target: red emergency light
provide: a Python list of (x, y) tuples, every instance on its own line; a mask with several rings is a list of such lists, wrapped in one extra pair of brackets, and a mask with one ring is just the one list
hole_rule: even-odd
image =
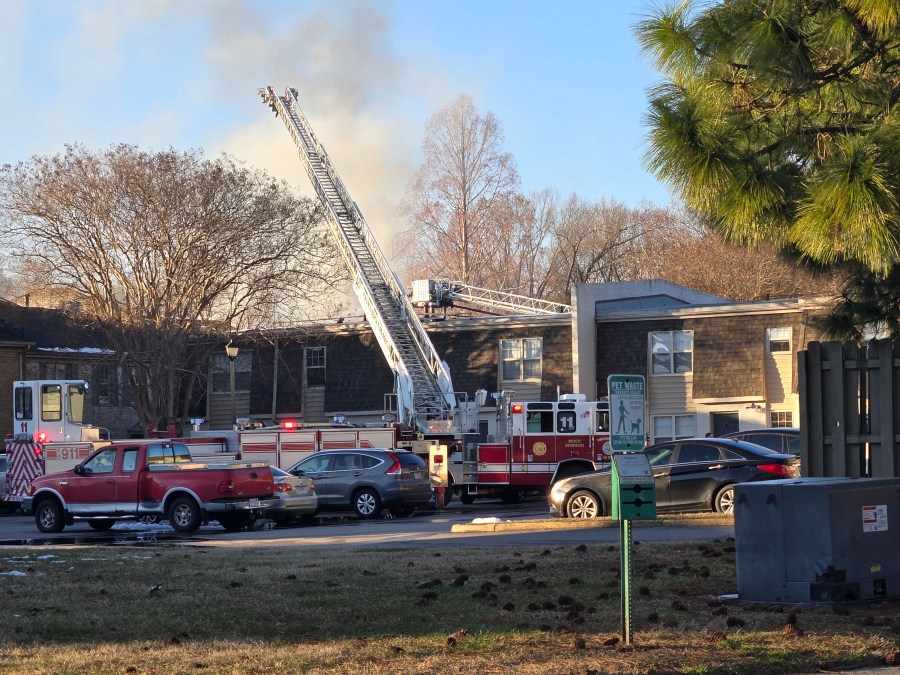
[(512, 404), (511, 409), (513, 414), (521, 414), (523, 411), (523, 405), (521, 404)]
[(47, 435), (46, 432), (39, 432), (37, 435), (37, 440), (41, 443), (45, 443), (47, 439)]
[(285, 420), (282, 424), (283, 429), (290, 431), (295, 429), (296, 425), (294, 421), (290, 420)]

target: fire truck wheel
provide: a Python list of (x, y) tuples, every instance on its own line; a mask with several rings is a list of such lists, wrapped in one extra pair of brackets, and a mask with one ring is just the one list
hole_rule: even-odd
[(88, 520), (88, 524), (93, 530), (98, 531), (107, 531), (112, 528), (116, 521), (109, 519), (92, 519)]
[(501, 496), (501, 502), (509, 504), (515, 504), (520, 503), (526, 499), (527, 495), (527, 491), (522, 489), (507, 489)]
[(462, 504), (466, 505), (470, 505), (474, 503), (475, 499), (475, 495), (471, 494), (467, 492), (460, 492), (460, 500)]
[(353, 502), (353, 507), (358, 517), (365, 519), (369, 519), (377, 517), (380, 513), (381, 509), (381, 501), (378, 494), (373, 490), (365, 488), (360, 490), (354, 495)]
[(734, 485), (727, 485), (720, 490), (716, 495), (714, 505), (715, 511), (722, 513), (734, 513)]
[(577, 492), (572, 495), (566, 507), (566, 513), (569, 518), (595, 518), (602, 515), (602, 508), (598, 499), (593, 493), (583, 490)]
[(198, 529), (201, 521), (201, 515), (199, 507), (193, 499), (189, 497), (177, 497), (171, 504), (168, 513), (168, 518), (172, 527), (178, 532), (192, 532)]
[(415, 507), (411, 505), (406, 504), (404, 505), (395, 506), (390, 508), (390, 513), (394, 516), (399, 518), (403, 518), (412, 516), (415, 511)]
[(452, 483), (445, 488), (444, 495), (444, 506), (448, 505), (452, 500), (454, 493), (454, 488)]
[(219, 516), (218, 521), (223, 528), (230, 532), (234, 532), (239, 531), (251, 523), (251, 514), (247, 513), (232, 513), (230, 514), (223, 514)]
[(62, 531), (65, 525), (62, 508), (59, 502), (53, 498), (48, 498), (39, 502), (35, 510), (35, 518), (36, 524), (39, 530), (44, 533), (57, 533)]

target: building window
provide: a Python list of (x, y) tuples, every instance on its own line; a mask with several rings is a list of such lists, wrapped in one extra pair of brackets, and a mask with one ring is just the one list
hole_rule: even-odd
[(305, 352), (306, 376), (306, 383), (308, 387), (325, 386), (326, 362), (326, 347), (306, 347)]
[(791, 338), (792, 336), (790, 327), (782, 327), (780, 328), (771, 328), (767, 329), (767, 335), (768, 349), (770, 353), (787, 353), (791, 352)]
[(682, 374), (692, 372), (693, 360), (693, 331), (664, 331), (650, 333), (649, 337), (651, 357), (651, 373), (655, 375), (666, 374)]
[[(230, 393), (230, 372), (231, 364), (225, 352), (213, 354), (212, 361), (213, 371), (212, 376), (213, 392), (220, 393)], [(252, 351), (248, 349), (240, 351), (234, 362), (235, 370), (235, 392), (250, 392), (252, 361)]]
[(792, 411), (771, 411), (771, 422), (770, 426), (774, 428), (793, 427)]
[(39, 379), (50, 380), (70, 380), (78, 378), (78, 364), (74, 363), (46, 362), (41, 362), (38, 367), (39, 373)]
[(537, 381), (541, 380), (542, 348), (542, 338), (517, 339), (501, 340), (502, 380), (507, 381)]
[(99, 405), (118, 405), (116, 367), (108, 365), (96, 365), (93, 370), (93, 376), (90, 389), (93, 397), (94, 404)]
[(653, 416), (654, 443), (664, 442), (684, 438), (692, 438), (696, 436), (696, 420), (693, 414), (675, 415)]

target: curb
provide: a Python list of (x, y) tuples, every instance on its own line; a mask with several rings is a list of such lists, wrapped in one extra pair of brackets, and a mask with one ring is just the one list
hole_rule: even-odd
[(605, 528), (617, 526), (619, 521), (583, 519), (548, 519), (542, 520), (503, 521), (505, 522), (457, 524), (452, 525), (451, 532), (491, 532), (545, 530), (560, 530), (594, 528)]
[[(609, 518), (587, 519), (552, 518), (484, 523), (453, 524), (450, 531), (454, 533), (473, 532), (499, 532), (553, 530), (563, 530), (593, 528), (619, 528), (619, 521), (614, 521)], [(644, 520), (632, 521), (632, 525), (636, 527), (657, 527), (695, 525), (701, 526), (705, 523), (695, 523), (685, 522), (680, 518), (670, 516), (651, 520)]]

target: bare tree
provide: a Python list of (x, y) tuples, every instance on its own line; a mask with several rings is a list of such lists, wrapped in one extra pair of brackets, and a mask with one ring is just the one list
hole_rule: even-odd
[(765, 243), (752, 247), (741, 247), (730, 243), (689, 210), (674, 206), (657, 211), (657, 226), (648, 231), (633, 278), (662, 279), (735, 301), (751, 301), (773, 298), (828, 296), (838, 293), (843, 275), (840, 269), (821, 270), (797, 260)]
[(63, 155), (35, 158), (17, 166), (0, 168), (0, 204), (12, 250), (23, 259), (22, 267), (38, 275), (43, 285), (64, 289), (80, 299), (82, 318), (104, 333), (120, 358), (131, 388), (139, 417), (150, 426), (184, 421), (197, 378), (204, 379), (210, 355), (235, 330), (279, 323), (287, 312), (292, 320), (313, 284), (327, 283), (334, 256), (314, 203), (297, 199), (286, 185), (229, 158), (205, 159), (200, 151), (147, 153), (125, 144), (94, 154), (79, 146), (69, 146)]
[(563, 300), (569, 298), (569, 289), (574, 284), (618, 281), (633, 278), (639, 253), (650, 232), (659, 225), (655, 209), (649, 206), (635, 209), (614, 200), (606, 200), (590, 203), (573, 194), (559, 209), (552, 230), (552, 261), (550, 267), (555, 272), (551, 294), (554, 299)]
[(496, 224), (503, 221), (501, 214), (508, 209), (519, 183), (518, 175), (513, 158), (502, 149), (503, 136), (500, 124), (491, 113), (479, 115), (470, 96), (463, 94), (433, 116), (427, 126), (423, 148), (424, 161), (408, 190), (404, 210), (411, 221), (410, 227), (399, 239), (401, 255), (410, 269), (428, 271), (429, 276), (449, 277), (473, 285), (485, 285), (485, 270), (490, 261), (496, 242)]

